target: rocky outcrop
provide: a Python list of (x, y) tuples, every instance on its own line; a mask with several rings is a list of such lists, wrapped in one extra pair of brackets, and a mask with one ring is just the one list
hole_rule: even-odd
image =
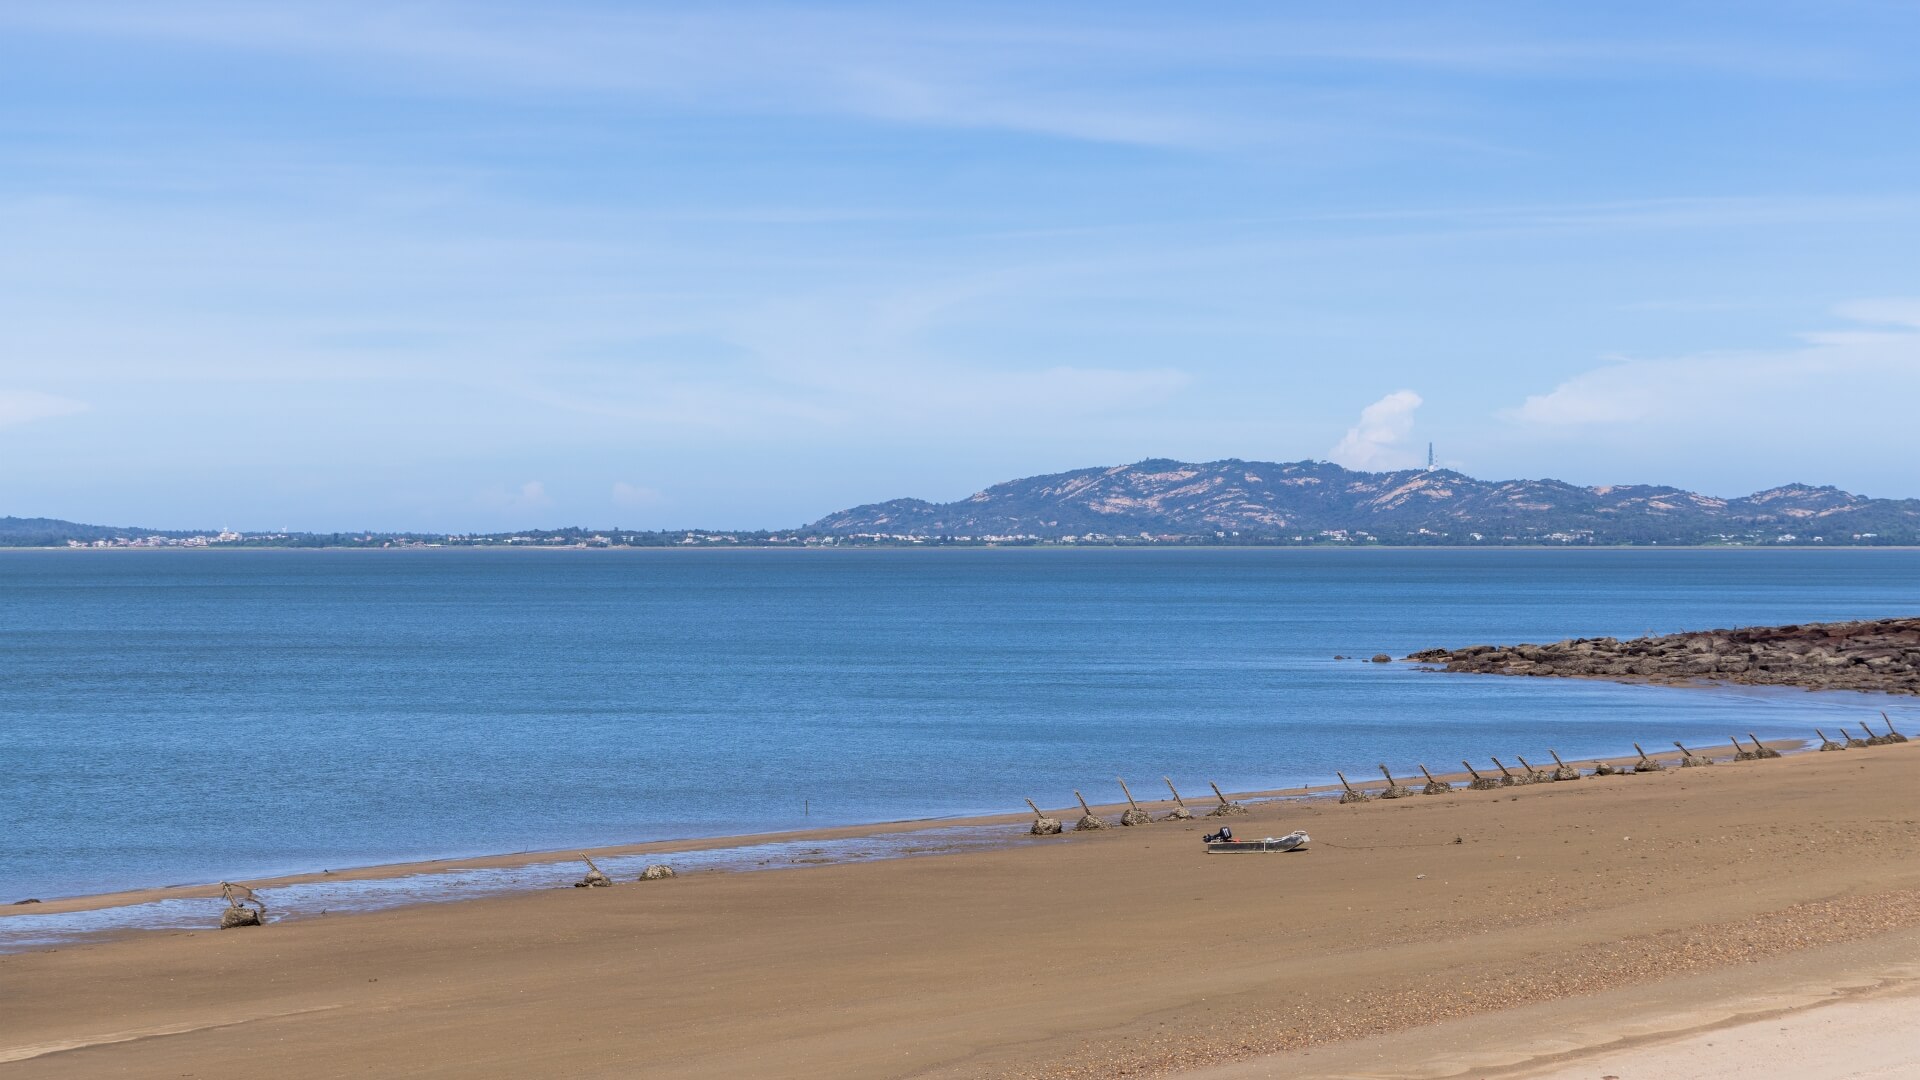
[(1711, 682), (1920, 694), (1920, 617), (1715, 630), (1621, 640), (1613, 637), (1572, 639), (1548, 644), (1476, 645), (1458, 649), (1432, 649), (1412, 654), (1407, 660), (1437, 665), (1449, 672), (1588, 678), (1657, 683)]

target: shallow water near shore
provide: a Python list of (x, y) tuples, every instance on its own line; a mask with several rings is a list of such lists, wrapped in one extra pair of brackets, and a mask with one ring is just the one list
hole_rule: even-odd
[(1812, 725), (1875, 718), (1884, 701), (1862, 697), (1448, 675), (1333, 658), (1454, 645), (1910, 614), (1920, 607), (1920, 551), (1167, 550), (388, 552), (0, 552), (0, 803), (0, 901), (430, 859), (1009, 811), (1070, 805), (1075, 787), (1099, 803), (1119, 800), (1118, 775), (1150, 798), (1167, 774), (1192, 798), (1212, 779), (1228, 790), (1268, 790), (1426, 763), (1438, 771), (1496, 754), (1580, 757), (1667, 748), (1671, 739), (1722, 749), (1729, 734), (1807, 738)]
[[(606, 854), (595, 857), (595, 865), (619, 882), (633, 881), (649, 865), (663, 862), (682, 874), (703, 871), (752, 872), (840, 862), (901, 858), (1027, 843), (1025, 826), (969, 825), (856, 837), (754, 841), (670, 853)], [(512, 866), (446, 867), (382, 876), (301, 881), (260, 889), (260, 896), (270, 905), (269, 921), (371, 911), (416, 904), (453, 902), (509, 892), (561, 887), (585, 874), (586, 864), (577, 858), (551, 857)], [(178, 897), (83, 910), (47, 913), (9, 913), (0, 919), (0, 953), (56, 947), (124, 931), (209, 930), (216, 926), (226, 901), (218, 897)]]

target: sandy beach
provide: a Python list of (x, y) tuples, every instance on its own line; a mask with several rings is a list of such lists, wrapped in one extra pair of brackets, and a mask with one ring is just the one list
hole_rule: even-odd
[[(1316, 842), (1304, 855), (1206, 856), (1198, 837), (1215, 822), (1172, 823), (1055, 838), (1044, 844), (768, 873), (701, 873), (608, 889), (554, 890), (229, 931), (153, 934), (0, 958), (0, 1073), (25, 1076), (272, 1075), (963, 1077), (1494, 1075), (1483, 1068), (1580, 1068), (1580, 1053), (1692, 1032), (1754, 1011), (1739, 1002), (1771, 987), (1805, 1006), (1867, 983), (1885, 992), (1912, 978), (1920, 932), (1919, 752), (1910, 744), (1339, 807), (1326, 800), (1265, 803), (1231, 822), (1243, 836), (1307, 829)], [(1632, 1011), (1685, 983), (1687, 1007)], [(1501, 1024), (1530, 1010), (1551, 1010), (1539, 1023)], [(1341, 1055), (1375, 1053), (1366, 1073)]]

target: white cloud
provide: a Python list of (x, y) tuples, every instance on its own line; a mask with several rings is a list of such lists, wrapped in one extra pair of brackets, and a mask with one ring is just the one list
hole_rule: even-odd
[(1419, 464), (1419, 458), (1406, 444), (1413, 427), (1414, 413), (1424, 401), (1418, 394), (1410, 390), (1399, 390), (1387, 395), (1363, 409), (1358, 422), (1328, 454), (1329, 459), (1348, 468), (1373, 471), (1407, 468)]
[(90, 407), (85, 402), (36, 391), (0, 389), (0, 428), (39, 420), (71, 415), (86, 411)]
[(1768, 351), (1711, 352), (1664, 359), (1620, 359), (1575, 376), (1500, 413), (1505, 419), (1545, 433), (1658, 427), (1660, 436), (1670, 438), (1716, 432), (1745, 437), (1792, 422), (1799, 438), (1813, 434), (1816, 422), (1838, 437), (1856, 433), (1863, 420), (1920, 394), (1920, 300), (1855, 301), (1835, 309), (1841, 317), (1881, 326), (1802, 333), (1800, 347)]

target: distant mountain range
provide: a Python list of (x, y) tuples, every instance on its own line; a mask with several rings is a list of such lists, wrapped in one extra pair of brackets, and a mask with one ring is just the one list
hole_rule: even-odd
[(1158, 459), (1120, 466), (1091, 468), (1000, 483), (958, 502), (939, 504), (908, 498), (860, 506), (821, 518), (806, 531), (831, 536), (960, 537), (1190, 537), (1261, 542), (1377, 541), (1399, 543), (1668, 543), (1774, 542), (1908, 544), (1920, 539), (1920, 500), (1871, 499), (1828, 487), (1794, 484), (1728, 500), (1669, 487), (1640, 485), (1584, 487), (1553, 480), (1482, 481), (1448, 469), (1362, 473), (1324, 462), (1271, 463), (1235, 460), (1195, 463)]
[(189, 546), (374, 547), (461, 546), (785, 546), (831, 544), (1018, 543), (1359, 544), (1467, 545), (1512, 544), (1700, 544), (1920, 545), (1920, 500), (1871, 499), (1828, 486), (1788, 485), (1729, 500), (1669, 487), (1641, 485), (1583, 487), (1553, 480), (1479, 480), (1451, 470), (1353, 471), (1327, 462), (1185, 462), (1157, 459), (1007, 481), (951, 504), (903, 498), (840, 511), (799, 529), (751, 532), (705, 530), (603, 531), (574, 527), (489, 534), (337, 533), (220, 534), (104, 527), (43, 518), (0, 517), (0, 546)]

